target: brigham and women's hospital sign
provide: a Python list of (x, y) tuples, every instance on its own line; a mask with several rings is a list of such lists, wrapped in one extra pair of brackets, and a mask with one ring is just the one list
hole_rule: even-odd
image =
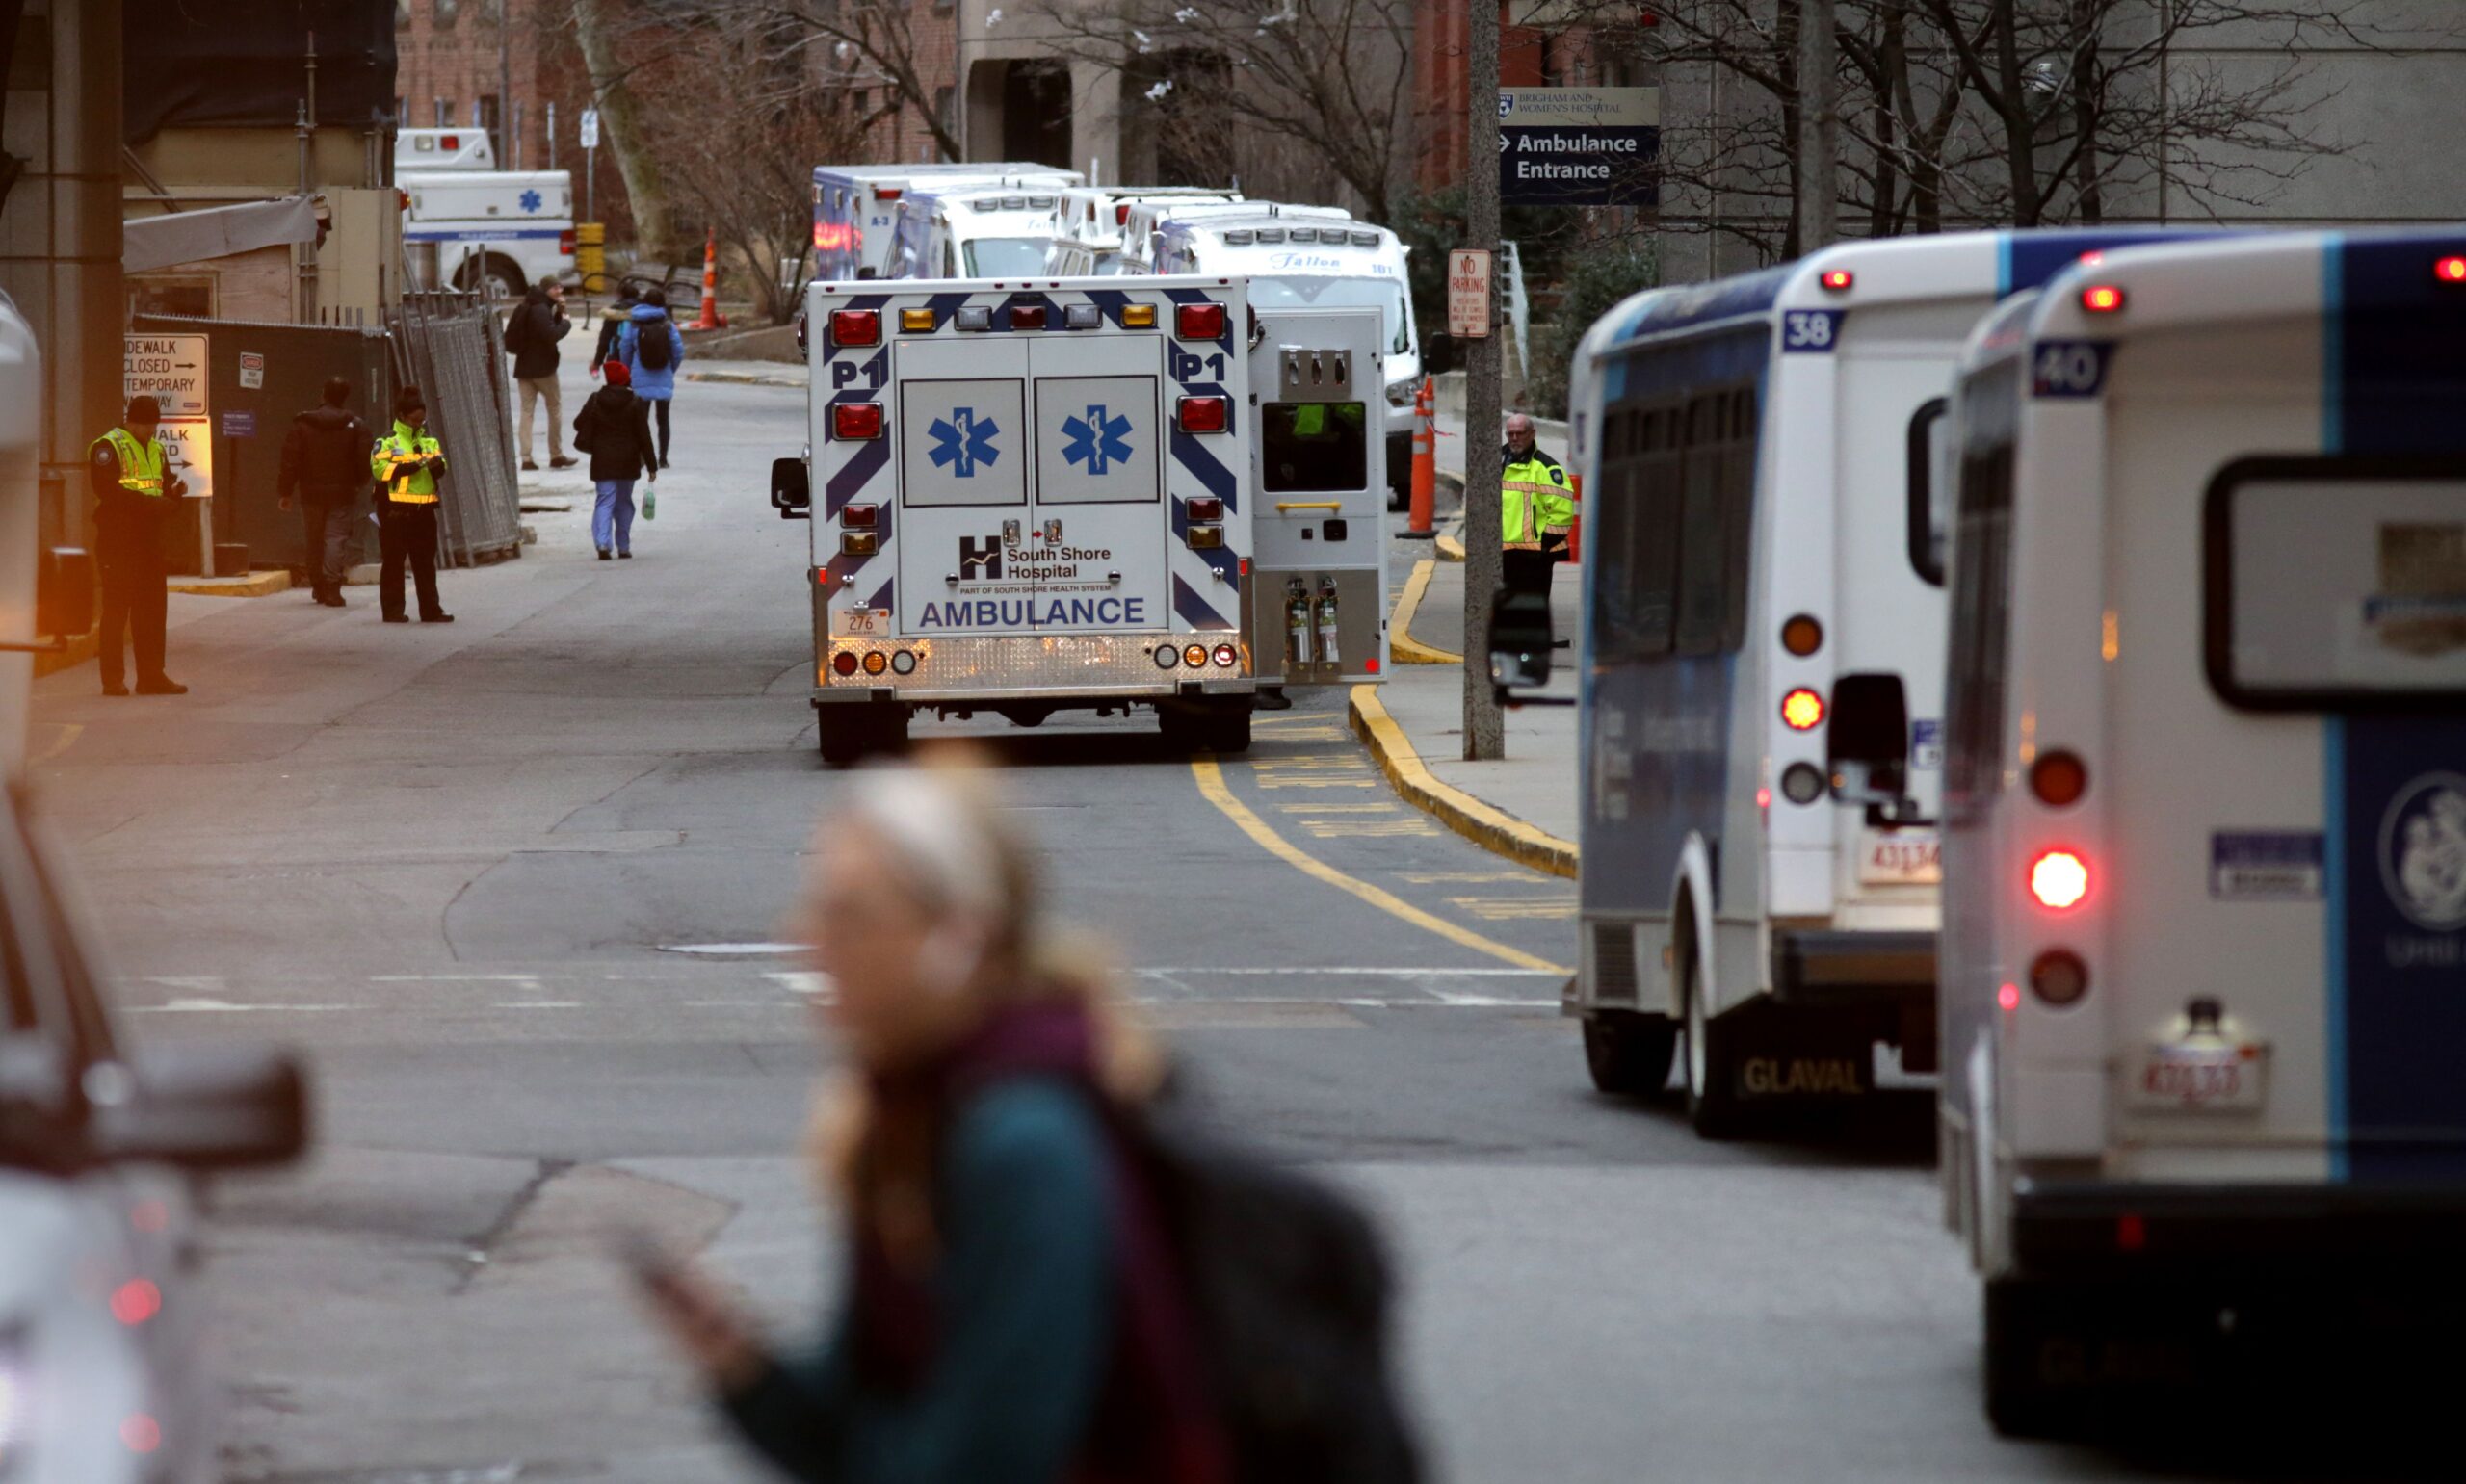
[(1658, 206), (1659, 90), (1655, 88), (1504, 88), (1500, 93), (1500, 181), (1503, 204)]

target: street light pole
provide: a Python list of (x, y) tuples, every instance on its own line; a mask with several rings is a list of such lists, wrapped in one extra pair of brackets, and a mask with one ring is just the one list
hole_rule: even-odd
[[(1467, 761), (1504, 758), (1503, 716), (1488, 672), (1487, 635), (1494, 599), (1502, 578), (1501, 479), (1501, 340), (1496, 333), (1470, 340), (1467, 350), (1464, 512), (1465, 565), (1462, 695), (1463, 756)], [(1495, 265), (1500, 243), (1499, 110), (1501, 28), (1499, 0), (1472, 0), (1469, 41), (1470, 136), (1467, 154), (1465, 247), (1486, 250)]]

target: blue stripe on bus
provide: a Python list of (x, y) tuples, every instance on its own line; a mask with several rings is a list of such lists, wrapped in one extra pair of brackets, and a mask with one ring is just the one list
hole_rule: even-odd
[(2007, 233), (1999, 247), (1999, 298), (2041, 287), (2079, 262), (2084, 254), (2156, 244), (2180, 244), (2224, 235), (2220, 233), (2152, 230), (2112, 231), (2087, 229)]
[(2330, 396), (2337, 410), (2338, 452), (2372, 456), (2466, 453), (2466, 288), (2441, 281), (2434, 269), (2444, 257), (2466, 254), (2466, 232), (2341, 236), (2330, 243), (2332, 293), (2323, 320), (2337, 327)]
[(2322, 369), (2323, 423), (2322, 433), (2322, 453), (2333, 457), (2345, 452), (2345, 312), (2343, 238), (2331, 237), (2323, 247), (2322, 270), (2323, 356)]
[(2342, 1183), (2349, 1179), (2348, 1039), (2347, 1032), (2347, 883), (2348, 867), (2345, 814), (2346, 766), (2345, 718), (2332, 713), (2323, 718), (2323, 809), (2325, 901), (2324, 1026), (2325, 1106), (2331, 1180)]

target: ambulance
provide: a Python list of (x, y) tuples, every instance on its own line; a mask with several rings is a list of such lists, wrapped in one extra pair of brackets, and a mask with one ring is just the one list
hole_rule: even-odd
[(812, 174), (814, 278), (826, 281), (851, 281), (895, 275), (891, 266), (896, 216), (901, 202), (916, 189), (949, 189), (967, 184), (1012, 186), (1050, 194), (1083, 182), (1081, 172), (1031, 163), (997, 163), (817, 167)]
[(1161, 232), (1167, 221), (1229, 216), (1252, 216), (1271, 211), (1283, 216), (1306, 218), (1316, 221), (1351, 221), (1351, 213), (1343, 207), (1253, 201), (1236, 198), (1225, 200), (1158, 200), (1134, 203), (1124, 221), (1124, 273), (1156, 273), (1155, 257)]
[(2122, 1407), (2179, 1419), (2290, 1384), (2305, 1414), (2370, 1437), (2374, 1421), (2328, 1399), (2330, 1386), (2431, 1383), (2447, 1402), (2466, 1291), (2455, 1259), (2466, 1238), (2466, 230), (2291, 234), (2109, 252), (1986, 321), (1965, 355), (1954, 407), (1960, 468), (1952, 545), (1940, 966), (1942, 1175), (1949, 1217), (1984, 1280), (1984, 1389), (1990, 1419), (2007, 1433), (2070, 1432)]
[(1153, 250), (1152, 271), (1161, 273), (1233, 273), (1250, 277), (1254, 304), (1268, 305), (1376, 307), (1385, 326), (1383, 404), (1379, 409), (1394, 497), (1404, 493), (1422, 369), (1406, 270), (1406, 249), (1391, 230), (1368, 223), (1327, 219), (1323, 210), (1266, 204), (1256, 214), (1176, 215), (1160, 227)]
[(1292, 688), (1377, 682), (1386, 670), (1384, 468), (1375, 414), (1386, 332), (1375, 310), (1252, 306), (1247, 283), (1231, 275), (809, 286), (810, 439), (806, 456), (774, 462), (771, 502), (783, 518), (811, 520), (810, 575), (819, 749), (833, 764), (900, 745), (912, 716), (991, 714), (1033, 727), (1059, 710), (1154, 711), (1168, 741), (1222, 753), (1247, 746), (1252, 709)]
[(576, 237), (571, 175), (565, 170), (512, 171), (499, 169), (485, 129), (428, 128), (400, 130), (395, 150), (395, 183), (404, 202), (406, 243), (432, 246), (436, 255), (434, 285), (517, 297), (537, 282), (562, 281), (573, 272)]
[(989, 186), (975, 184), (912, 193), (898, 205), (894, 218), (891, 260), (884, 276), (899, 278), (1008, 278), (1043, 273), (1059, 223), (1059, 191), (1004, 183)]
[(1237, 191), (1200, 187), (1077, 187), (1062, 192), (1056, 236), (1046, 269), (1054, 276), (1112, 275), (1127, 271), (1124, 262), (1127, 228), (1135, 207), (1144, 204), (1243, 203), (1243, 198)]

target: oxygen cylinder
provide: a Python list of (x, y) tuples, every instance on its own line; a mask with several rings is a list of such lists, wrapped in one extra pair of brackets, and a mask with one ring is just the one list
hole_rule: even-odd
[(1303, 584), (1298, 578), (1290, 583), (1286, 615), (1288, 634), (1287, 661), (1291, 666), (1308, 665), (1312, 662), (1311, 606)]
[(1322, 664), (1340, 664), (1338, 600), (1333, 581), (1325, 581), (1322, 585), (1316, 608), (1319, 658)]

